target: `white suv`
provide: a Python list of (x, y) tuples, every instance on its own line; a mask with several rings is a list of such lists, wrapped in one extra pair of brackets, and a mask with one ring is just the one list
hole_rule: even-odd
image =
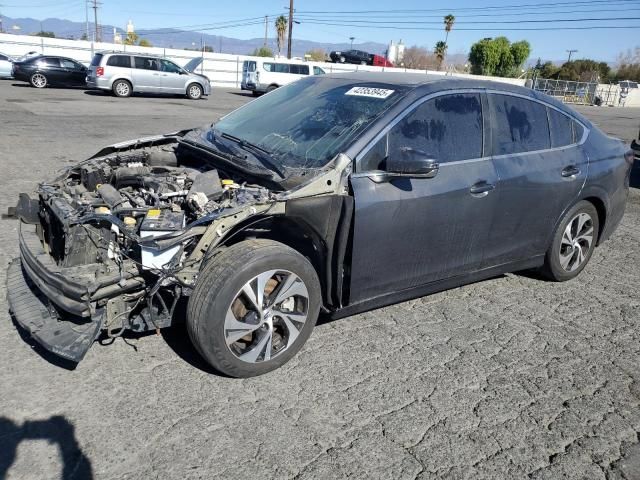
[(157, 56), (120, 52), (102, 53), (94, 54), (86, 81), (88, 87), (96, 89), (109, 90), (119, 97), (129, 97), (133, 92), (148, 93), (173, 94), (182, 94), (191, 99), (198, 99), (211, 93), (210, 80), (205, 76), (192, 72), (203, 62), (200, 57), (193, 58), (185, 67), (181, 67), (169, 60)]

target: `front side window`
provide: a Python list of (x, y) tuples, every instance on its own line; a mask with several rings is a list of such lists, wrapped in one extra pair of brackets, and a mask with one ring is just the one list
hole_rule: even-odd
[(176, 73), (176, 74), (181, 72), (181, 69), (177, 65), (170, 61), (169, 60), (161, 59), (160, 62), (161, 70), (164, 72), (172, 73)]
[(158, 60), (154, 58), (142, 57), (135, 57), (135, 69), (154, 70), (159, 70)]
[(131, 66), (130, 56), (119, 55), (112, 55), (107, 61), (107, 65), (117, 67), (128, 68), (132, 67)]
[(270, 63), (263, 63), (263, 69), (268, 72), (271, 72), (274, 64)]
[(489, 94), (493, 109), (495, 124), (493, 130), (493, 147), (494, 155), (500, 155), (521, 153), (542, 150), (550, 148), (550, 138), (549, 123), (547, 117), (546, 107), (540, 103), (523, 98), (510, 95)]
[(384, 162), (388, 155), (410, 148), (426, 158), (433, 159), (442, 163), (483, 157), (483, 121), (480, 95), (472, 92), (439, 96), (429, 100), (420, 105), (395, 125), (363, 158), (360, 169), (364, 171), (373, 170), (383, 170), (385, 166)]

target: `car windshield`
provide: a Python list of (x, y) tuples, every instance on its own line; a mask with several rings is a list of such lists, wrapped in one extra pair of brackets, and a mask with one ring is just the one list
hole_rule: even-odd
[(322, 168), (343, 150), (376, 119), (392, 105), (405, 95), (408, 87), (372, 82), (358, 82), (345, 78), (308, 77), (280, 88), (246, 105), (224, 117), (213, 126), (217, 134), (227, 134), (259, 147), (270, 154), (277, 165), (292, 168)]

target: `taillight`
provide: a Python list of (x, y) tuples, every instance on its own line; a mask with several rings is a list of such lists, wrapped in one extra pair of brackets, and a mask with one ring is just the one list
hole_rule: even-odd
[(97, 67), (96, 72), (96, 76), (103, 76), (104, 74), (104, 68), (102, 67)]

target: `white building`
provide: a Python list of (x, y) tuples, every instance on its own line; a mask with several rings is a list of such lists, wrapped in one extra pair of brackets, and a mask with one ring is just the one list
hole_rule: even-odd
[(396, 65), (400, 65), (403, 61), (405, 46), (401, 39), (396, 45), (392, 39), (388, 47), (387, 54), (387, 60)]

